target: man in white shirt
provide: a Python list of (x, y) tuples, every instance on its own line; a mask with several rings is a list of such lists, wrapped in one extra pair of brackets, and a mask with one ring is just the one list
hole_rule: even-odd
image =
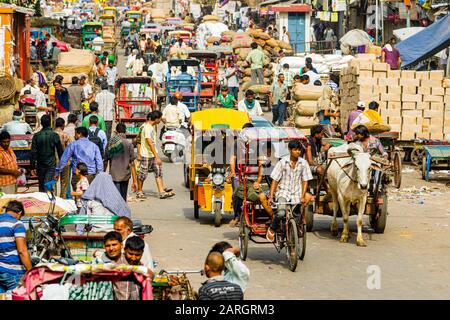
[(261, 107), (259, 101), (255, 99), (255, 93), (251, 90), (247, 90), (245, 94), (245, 98), (238, 103), (238, 110), (241, 111), (246, 112), (251, 116), (262, 116), (263, 112)]
[[(24, 117), (23, 111), (15, 110), (13, 113), (12, 121), (6, 123), (1, 127), (1, 132), (7, 131), (10, 135), (20, 135), (31, 134), (33, 131), (29, 124), (23, 121)], [(15, 140), (10, 143), (10, 147), (28, 147), (28, 142), (25, 140)]]
[(31, 80), (27, 80), (25, 86), (22, 88), (20, 92), (20, 96), (21, 96), (25, 95), (25, 91), (30, 91), (31, 95), (35, 96), (39, 91), (39, 90), (36, 86), (34, 81), (30, 79)]
[(131, 27), (131, 23), (127, 20), (124, 20), (121, 25), (122, 28), (129, 28)]
[(93, 96), (93, 91), (92, 87), (87, 81), (87, 77), (84, 75), (83, 74), (80, 78), (79, 83), (83, 88), (84, 94), (84, 96), (89, 103), (92, 102)]
[(36, 123), (36, 127), (35, 131), (37, 132), (38, 131), (42, 128), (40, 124), (40, 120), (43, 115), (48, 114), (51, 110), (52, 112), (52, 108), (47, 106), (46, 97), (45, 92), (47, 92), (48, 86), (46, 83), (44, 83), (40, 85), (40, 90), (36, 93), (35, 98), (35, 106), (37, 110), (37, 114), (36, 115), (37, 119)]
[(310, 69), (306, 66), (303, 69), (303, 75), (308, 75), (309, 77), (309, 84), (313, 85), (316, 80), (320, 80), (320, 76), (316, 73)]
[(108, 139), (111, 137), (112, 122), (113, 122), (115, 102), (115, 95), (108, 91), (108, 83), (102, 83), (101, 86), (102, 91), (96, 95), (95, 100), (98, 104), (98, 112), (103, 118), (105, 122), (107, 128), (107, 132), (106, 132)]
[(183, 125), (187, 128), (188, 128), (188, 124), (190, 120), (191, 114), (187, 106), (181, 101), (183, 101), (183, 97), (181, 93), (178, 92), (173, 95), (178, 99), (178, 101), (177, 106), (182, 113), (184, 117), (182, 121), (182, 125)]
[(155, 58), (154, 60), (153, 58), (152, 64), (148, 67), (148, 71), (151, 71), (152, 73), (152, 77), (156, 82), (158, 84), (162, 84), (164, 80), (163, 79), (163, 68), (162, 64), (158, 63)]
[(165, 107), (162, 114), (162, 120), (166, 127), (176, 128), (180, 128), (182, 122), (184, 118), (184, 115), (181, 111), (178, 106), (178, 100), (174, 95), (170, 100), (170, 104)]
[(106, 69), (106, 74), (108, 86), (109, 91), (112, 93), (114, 93), (114, 88), (115, 82), (117, 78), (118, 72), (117, 67), (115, 67), (112, 61), (109, 61), (108, 66)]
[(131, 76), (132, 74), (132, 65), (133, 63), (136, 59), (137, 53), (138, 55), (138, 51), (137, 49), (133, 49), (131, 53), (128, 57), (126, 65), (127, 73), (128, 76)]

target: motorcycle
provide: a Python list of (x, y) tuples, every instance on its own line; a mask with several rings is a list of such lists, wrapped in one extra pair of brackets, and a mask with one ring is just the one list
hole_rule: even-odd
[(125, 52), (125, 56), (127, 56), (131, 53), (133, 49), (138, 49), (138, 46), (136, 42), (134, 41), (128, 40), (126, 41)]
[(165, 156), (168, 157), (171, 162), (174, 163), (180, 162), (184, 160), (186, 147), (191, 143), (189, 141), (191, 136), (187, 128), (183, 127), (179, 128), (167, 127), (161, 138), (162, 144), (162, 149)]

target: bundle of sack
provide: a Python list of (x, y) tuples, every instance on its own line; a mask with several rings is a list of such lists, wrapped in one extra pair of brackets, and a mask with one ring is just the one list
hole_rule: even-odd
[(243, 33), (238, 33), (231, 31), (222, 32), (220, 39), (222, 43), (229, 44), (233, 49), (234, 54), (238, 57), (237, 65), (240, 67), (242, 74), (240, 81), (241, 89), (244, 90), (250, 89), (251, 83), (251, 72), (250, 65), (245, 61), (251, 49), (251, 44), (254, 42), (258, 44), (259, 48), (264, 52), (266, 60), (266, 64), (264, 67), (264, 77), (266, 85), (263, 91), (267, 91), (266, 86), (269, 86), (273, 83), (275, 73), (273, 67), (270, 61), (275, 59), (281, 49), (284, 49), (287, 54), (292, 54), (292, 47), (287, 43), (275, 39), (261, 29), (254, 29)]
[(308, 129), (320, 122), (317, 116), (317, 112), (319, 111), (319, 101), (323, 94), (324, 86), (305, 85), (301, 84), (294, 84), (292, 91), (292, 97), (295, 102), (290, 112), (291, 116), (290, 122), (294, 124), (296, 128), (303, 129)]

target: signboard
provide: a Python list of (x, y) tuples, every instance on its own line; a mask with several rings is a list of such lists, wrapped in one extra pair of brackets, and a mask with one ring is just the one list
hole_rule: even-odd
[(346, 1), (344, 0), (332, 0), (332, 11), (336, 12), (345, 11), (346, 11)]

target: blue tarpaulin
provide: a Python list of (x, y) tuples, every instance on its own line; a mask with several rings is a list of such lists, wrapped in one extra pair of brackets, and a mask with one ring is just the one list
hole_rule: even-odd
[(402, 63), (401, 67), (404, 68), (410, 65), (417, 63), (430, 57), (442, 50), (450, 46), (450, 14), (447, 14), (426, 28), (412, 36), (399, 43), (396, 47), (400, 52)]

